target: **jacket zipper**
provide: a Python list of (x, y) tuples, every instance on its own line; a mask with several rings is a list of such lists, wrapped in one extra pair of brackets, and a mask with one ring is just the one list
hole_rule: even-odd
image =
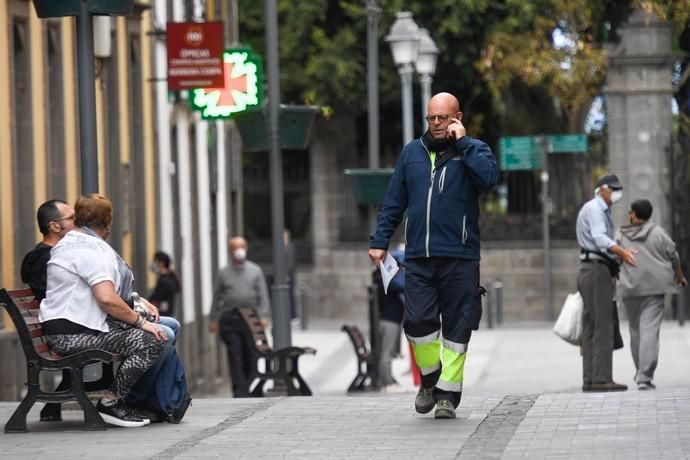
[(424, 143), (420, 138), (420, 142), (423, 146), (426, 151), (428, 156), (430, 160), (431, 173), (430, 177), (430, 181), (427, 198), (426, 217), (426, 223), (425, 246), (425, 254), (427, 258), (430, 257), (429, 252), (430, 228), (430, 209), (431, 201), (433, 190), (433, 186), (435, 173), (435, 169), (433, 164), (431, 164), (431, 156), (429, 151)]
[(426, 258), (430, 257), (429, 252), (430, 228), (430, 208), (432, 195), (433, 191), (433, 187), (435, 172), (436, 171), (432, 170), (428, 192), (427, 200), (426, 215), (426, 229), (425, 244), (425, 248)]

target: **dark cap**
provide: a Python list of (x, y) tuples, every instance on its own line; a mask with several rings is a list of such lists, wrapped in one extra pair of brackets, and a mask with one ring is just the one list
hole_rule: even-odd
[(603, 176), (598, 180), (596, 184), (596, 188), (600, 187), (605, 185), (614, 190), (618, 190), (623, 189), (623, 187), (618, 178), (615, 174), (608, 174)]

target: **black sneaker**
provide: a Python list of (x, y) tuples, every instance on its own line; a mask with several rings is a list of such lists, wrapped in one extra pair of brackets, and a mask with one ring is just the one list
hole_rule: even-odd
[(105, 422), (116, 426), (125, 427), (141, 427), (149, 424), (150, 420), (135, 414), (133, 410), (122, 402), (118, 400), (114, 400), (106, 401), (100, 400), (97, 405), (96, 408)]
[(433, 388), (426, 388), (420, 387), (415, 399), (415, 411), (421, 414), (425, 414), (429, 412), (434, 408), (435, 402), (433, 398)]
[(47, 403), (41, 411), (40, 414), (40, 422), (58, 421), (62, 421), (61, 410), (61, 403)]
[(161, 423), (166, 421), (166, 414), (159, 411), (155, 411), (140, 407), (131, 407), (132, 414), (142, 419), (149, 419), (151, 423)]
[(175, 410), (167, 416), (167, 422), (174, 424), (178, 424), (180, 423), (192, 401), (191, 394), (190, 396), (188, 393), (180, 407)]

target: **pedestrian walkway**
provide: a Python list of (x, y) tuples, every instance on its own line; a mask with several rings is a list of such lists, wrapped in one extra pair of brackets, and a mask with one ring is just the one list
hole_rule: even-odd
[[(690, 458), (690, 338), (690, 328), (667, 322), (662, 329), (662, 345), (656, 391), (612, 393), (581, 393), (578, 349), (559, 340), (546, 327), (508, 328), (479, 331), (471, 341), (463, 398), (456, 420), (434, 420), (431, 415), (418, 415), (413, 410), (414, 388), (405, 380), (406, 360), (396, 361), (396, 375), (410, 388), (410, 393), (390, 395), (376, 393), (348, 396), (344, 393), (354, 374), (354, 353), (346, 335), (333, 327), (294, 332), (293, 343), (318, 347), (317, 357), (304, 357), (303, 372), (314, 391), (315, 397), (280, 397), (257, 399), (197, 398), (180, 425), (158, 424), (138, 429), (111, 428), (102, 432), (81, 432), (81, 413), (65, 410), (65, 422), (39, 423), (37, 406), (29, 415), (29, 434), (0, 434), (0, 452), (3, 459), (133, 459), (281, 458), (298, 459), (349, 458), (376, 459), (581, 458), (586, 460), (620, 458)], [(632, 362), (628, 348), (614, 352), (614, 375), (617, 380), (632, 386)], [(0, 405), (0, 421), (3, 425), (18, 403), (3, 401)], [(627, 332), (623, 324), (623, 336), (627, 343)]]

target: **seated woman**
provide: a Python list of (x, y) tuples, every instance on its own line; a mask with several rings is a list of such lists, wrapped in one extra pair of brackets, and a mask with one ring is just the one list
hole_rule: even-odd
[(125, 427), (136, 427), (148, 424), (149, 420), (142, 417), (124, 402), (135, 383), (159, 357), (164, 349), (167, 336), (160, 325), (146, 320), (131, 308), (123, 299), (132, 288), (133, 274), (119, 256), (105, 240), (110, 234), (113, 214), (111, 201), (98, 193), (79, 198), (75, 206), (75, 229), (67, 233), (53, 249), (48, 266), (48, 277), (46, 297), (40, 304), (40, 318), (51, 349), (57, 353), (67, 355), (88, 349), (97, 348), (123, 355), (123, 360), (115, 376), (112, 386), (99, 402), (96, 408), (107, 423)]

